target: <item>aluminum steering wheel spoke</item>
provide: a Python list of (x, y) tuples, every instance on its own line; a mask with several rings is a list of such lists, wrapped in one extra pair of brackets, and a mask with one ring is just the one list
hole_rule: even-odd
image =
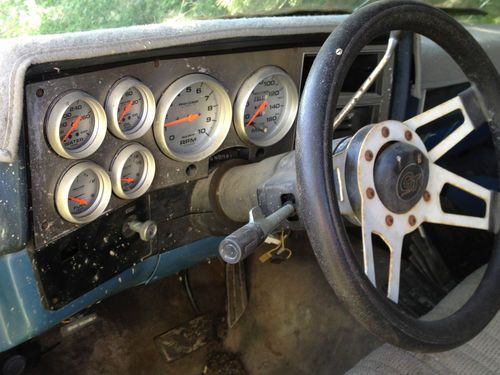
[(373, 234), (377, 235), (385, 242), (389, 249), (390, 253), (389, 269), (387, 282), (388, 284), (387, 297), (394, 302), (398, 304), (400, 283), (401, 265), (401, 261), (403, 245), (403, 241), (406, 233), (406, 225), (400, 220), (393, 221), (389, 227), (387, 221), (373, 214), (371, 207), (366, 207), (363, 209), (362, 222), (363, 255), (365, 273), (374, 286), (376, 286), (375, 259), (373, 249)]
[(456, 111), (460, 111), (463, 117), (463, 122), (455, 129), (448, 134), (436, 145), (428, 152), (428, 156), (431, 162), (434, 162), (443, 156), (475, 129), (490, 120), (484, 108), (484, 102), (480, 94), (476, 92), (473, 88), (469, 88), (453, 98), (422, 113), (404, 122), (409, 128), (415, 131), (427, 125)]
[[(492, 216), (499, 214), (492, 208), (494, 192), (478, 184), (451, 172), (431, 162), (430, 167), (430, 176), (428, 190), (431, 198), (425, 212), (424, 221), (439, 224), (492, 231), (494, 221)], [(484, 202), (484, 213), (481, 217), (444, 212), (439, 196), (446, 185), (450, 185), (478, 198)]]

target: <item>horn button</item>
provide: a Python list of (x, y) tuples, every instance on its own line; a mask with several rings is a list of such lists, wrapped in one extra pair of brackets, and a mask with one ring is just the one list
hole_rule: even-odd
[(374, 178), (375, 188), (382, 203), (391, 211), (399, 214), (407, 212), (421, 199), (427, 185), (429, 177), (429, 164), (428, 160), (422, 152), (416, 147), (412, 145), (399, 142), (391, 143), (381, 151), (376, 159), (374, 167)]

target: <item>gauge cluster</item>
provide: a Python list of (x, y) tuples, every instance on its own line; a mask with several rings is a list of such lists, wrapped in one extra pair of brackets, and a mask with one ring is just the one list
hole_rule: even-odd
[(292, 130), (298, 107), (298, 83), (301, 77), (303, 51), (296, 48), (158, 60), (88, 72), (50, 80), (30, 83), (26, 86), (27, 118), (27, 136), (29, 144), (35, 248), (64, 235), (149, 192), (192, 181), (208, 175), (210, 158), (216, 155), (233, 155), (232, 150), (246, 149), (246, 158), (251, 161), (292, 150), (294, 138)]

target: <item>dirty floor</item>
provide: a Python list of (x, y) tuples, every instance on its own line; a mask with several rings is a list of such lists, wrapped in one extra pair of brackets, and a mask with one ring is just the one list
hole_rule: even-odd
[(256, 255), (247, 261), (249, 302), (247, 312), (233, 329), (227, 331), (224, 319), (225, 301), (224, 265), (218, 260), (190, 269), (192, 291), (201, 313), (213, 317), (215, 334), (209, 343), (190, 354), (168, 364), (153, 341), (156, 337), (200, 315), (193, 309), (177, 275), (165, 279), (154, 284), (125, 291), (89, 309), (98, 316), (95, 323), (65, 338), (61, 338), (59, 327), (41, 337), (43, 348), (52, 348), (45, 353), (37, 367), (29, 369), (28, 374), (181, 374), (185, 375), (214, 374), (341, 374), (354, 365), (357, 361), (379, 345), (378, 341), (359, 325), (341, 306), (325, 280), (304, 235), (299, 234), (290, 239), (293, 257), (282, 264), (260, 263)]

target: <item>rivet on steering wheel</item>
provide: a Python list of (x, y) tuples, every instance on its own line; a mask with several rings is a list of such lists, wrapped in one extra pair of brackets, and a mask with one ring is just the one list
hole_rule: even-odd
[(369, 150), (368, 149), (365, 153), (365, 159), (368, 161), (372, 161), (373, 157), (373, 152)]
[(415, 216), (414, 215), (410, 215), (408, 221), (410, 225), (411, 226), (415, 226), (415, 225), (417, 221)]
[(388, 226), (392, 226), (394, 222), (394, 220), (393, 216), (389, 215), (388, 214), (385, 218), (386, 225)]

